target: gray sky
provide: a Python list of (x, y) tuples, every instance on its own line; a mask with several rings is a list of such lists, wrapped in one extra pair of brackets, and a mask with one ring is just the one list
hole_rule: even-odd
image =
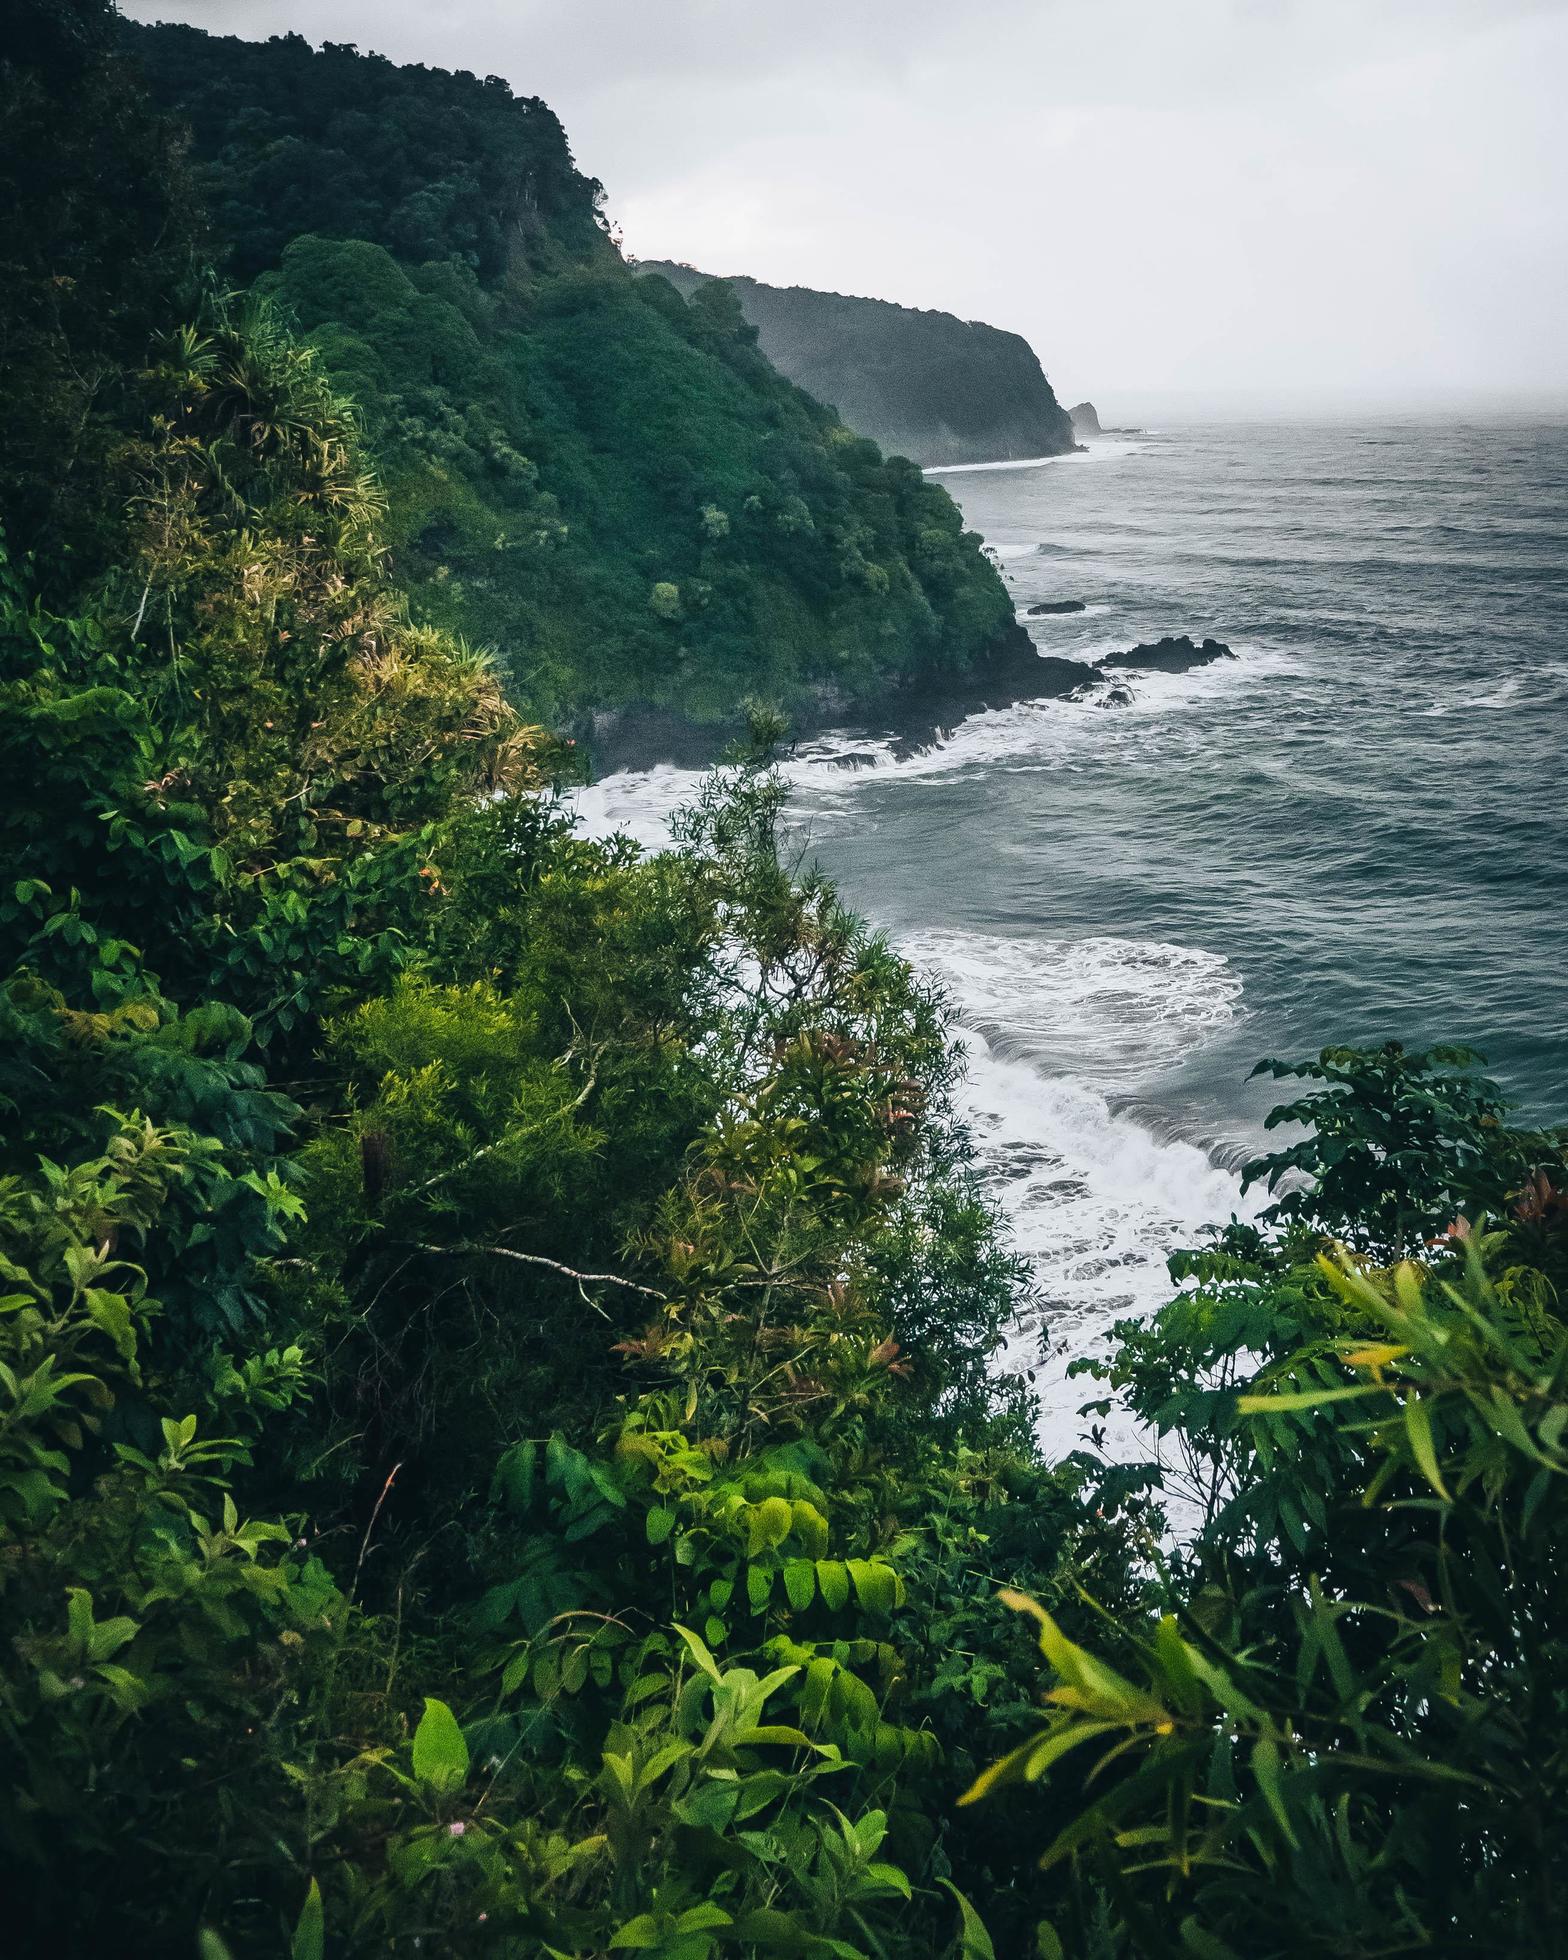
[(582, 168), (603, 179), (629, 252), (951, 310), (1025, 333), (1066, 402), (1090, 394), (1113, 420), (1186, 404), (1295, 407), (1495, 395), (1568, 401), (1568, 139), (1568, 0), (131, 0), (127, 12), (257, 37), (290, 29), (437, 65), (497, 73), (558, 111)]

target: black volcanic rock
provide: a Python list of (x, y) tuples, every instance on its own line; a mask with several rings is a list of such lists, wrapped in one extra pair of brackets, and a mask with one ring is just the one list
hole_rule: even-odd
[(1078, 404), (1068, 411), (1074, 434), (1079, 437), (1097, 437), (1103, 433), (1094, 404), (1086, 401)]
[(1126, 685), (1097, 674), (1095, 678), (1076, 687), (1065, 698), (1072, 702), (1106, 708), (1130, 706), (1134, 697)]
[(1086, 603), (1080, 600), (1061, 600), (1034, 604), (1026, 607), (1026, 616), (1031, 617), (1079, 613), (1086, 610)]
[[(850, 703), (830, 688), (822, 689), (814, 706), (798, 710), (791, 718), (791, 737), (802, 740), (827, 729), (850, 727), (867, 735), (892, 735), (898, 755), (918, 752), (939, 741), (970, 715), (1030, 701), (1076, 698), (1079, 693), (1121, 694), (1093, 664), (1039, 653), (1023, 627), (1014, 626), (982, 658), (962, 672), (922, 677), (890, 690), (878, 704)], [(688, 767), (708, 767), (746, 734), (741, 717), (722, 724), (695, 724), (677, 712), (648, 707), (598, 712), (580, 731), (596, 777), (668, 763)]]
[(1099, 678), (1094, 666), (1080, 661), (1039, 653), (1021, 628), (1016, 639), (1002, 644), (992, 658), (961, 676), (930, 678), (901, 690), (893, 713), (899, 721), (934, 721), (943, 727), (980, 709), (997, 709), (1036, 699), (1065, 699), (1074, 688)]
[(1101, 668), (1129, 669), (1170, 673), (1182, 673), (1224, 658), (1235, 658), (1233, 651), (1228, 645), (1208, 637), (1198, 644), (1187, 635), (1165, 637), (1154, 643), (1142, 643), (1124, 652), (1104, 656), (1097, 664)]

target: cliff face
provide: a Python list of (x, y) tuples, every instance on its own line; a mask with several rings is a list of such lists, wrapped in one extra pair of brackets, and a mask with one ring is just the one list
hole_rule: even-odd
[[(1021, 336), (948, 314), (800, 287), (780, 288), (738, 276), (727, 280), (759, 337), (759, 346), (778, 370), (886, 450), (927, 465), (1058, 455), (1074, 447), (1073, 429), (1030, 346)], [(664, 261), (642, 261), (637, 270), (666, 278), (688, 297), (709, 279), (693, 268)]]

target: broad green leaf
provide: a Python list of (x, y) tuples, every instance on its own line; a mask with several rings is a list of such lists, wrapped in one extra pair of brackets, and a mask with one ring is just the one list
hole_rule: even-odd
[(694, 1633), (678, 1623), (673, 1623), (673, 1630), (682, 1640), (699, 1667), (713, 1682), (718, 1683), (721, 1679), (720, 1671), (708, 1649)]
[(847, 1604), (850, 1594), (849, 1575), (843, 1562), (836, 1560), (818, 1560), (816, 1566), (817, 1581), (823, 1602), (830, 1610), (839, 1611)]
[(658, 1922), (652, 1914), (644, 1913), (637, 1916), (627, 1922), (613, 1934), (608, 1943), (609, 1950), (647, 1950), (661, 1943), (662, 1936)]
[(445, 1702), (435, 1698), (426, 1698), (423, 1715), (414, 1734), (412, 1749), (413, 1770), (417, 1780), (442, 1794), (448, 1794), (460, 1788), (467, 1779), (470, 1763), (468, 1748), (453, 1712)]
[(1264, 1798), (1282, 1833), (1293, 1849), (1299, 1849), (1299, 1841), (1290, 1820), (1283, 1798), (1280, 1754), (1277, 1746), (1269, 1735), (1258, 1737), (1251, 1754), (1251, 1768)]
[(683, 1935), (728, 1926), (733, 1923), (729, 1913), (715, 1904), (708, 1902), (693, 1907), (682, 1913), (676, 1922), (676, 1932)]
[(1179, 1931), (1183, 1950), (1195, 1956), (1195, 1960), (1240, 1960), (1240, 1956), (1225, 1942), (1202, 1928), (1194, 1917), (1189, 1917), (1181, 1923)]
[(789, 1559), (783, 1565), (783, 1577), (785, 1589), (791, 1608), (796, 1611), (803, 1611), (812, 1604), (816, 1590), (816, 1574), (813, 1562), (806, 1559)]

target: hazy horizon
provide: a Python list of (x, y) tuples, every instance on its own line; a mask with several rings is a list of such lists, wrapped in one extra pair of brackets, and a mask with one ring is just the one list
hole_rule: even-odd
[(1198, 0), (1178, 11), (1149, 0), (977, 1), (961, 18), (934, 0), (870, 0), (856, 7), (805, 0), (790, 15), (701, 0), (587, 0), (569, 9), (535, 0), (457, 0), (435, 12), (406, 0), (136, 0), (126, 12), (256, 38), (281, 31), (352, 42), (396, 59), (498, 74), (560, 115), (581, 168), (603, 180), (628, 253), (955, 312), (1024, 334), (1065, 403), (1091, 397), (1105, 419), (1397, 412), (1553, 413), (1568, 407), (1568, 163), (1558, 134), (1555, 79), (1568, 71), (1568, 0)]

